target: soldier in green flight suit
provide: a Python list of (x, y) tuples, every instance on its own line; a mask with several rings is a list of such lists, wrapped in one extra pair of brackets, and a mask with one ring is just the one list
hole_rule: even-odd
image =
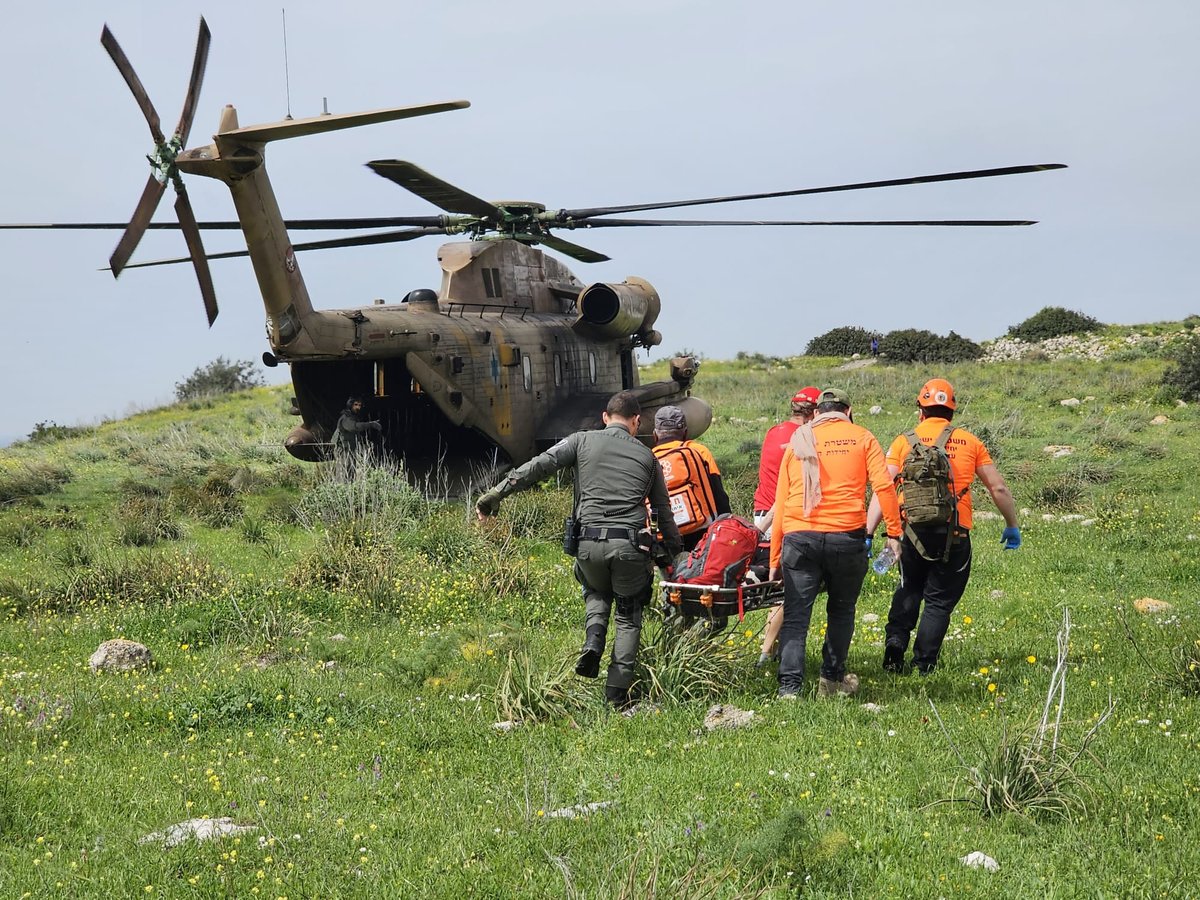
[(652, 558), (634, 543), (638, 531), (647, 525), (646, 499), (657, 516), (668, 551), (673, 555), (681, 550), (681, 540), (671, 512), (662, 472), (652, 452), (636, 438), (640, 421), (640, 404), (634, 393), (625, 390), (612, 396), (603, 415), (604, 430), (576, 432), (518, 468), (477, 500), (476, 509), (481, 521), (495, 514), (503, 498), (537, 483), (561, 469), (574, 467), (576, 491), (575, 518), (581, 523), (574, 575), (583, 587), (586, 610), (586, 638), (575, 671), (586, 677), (596, 677), (604, 650), (610, 614), (615, 605), (616, 631), (606, 683), (606, 698), (618, 708), (627, 705), (636, 661), (644, 606), (649, 602), (652, 588)]

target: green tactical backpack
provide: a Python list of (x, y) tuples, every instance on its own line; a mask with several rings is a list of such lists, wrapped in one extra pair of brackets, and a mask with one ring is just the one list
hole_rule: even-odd
[(906, 535), (923, 558), (932, 560), (914, 529), (947, 528), (947, 536), (942, 561), (948, 559), (958, 521), (958, 502), (965, 490), (956, 494), (953, 488), (952, 470), (946, 447), (955, 427), (948, 424), (932, 445), (925, 445), (911, 429), (904, 434), (911, 448), (897, 476), (898, 487), (902, 487), (903, 500), (901, 510)]

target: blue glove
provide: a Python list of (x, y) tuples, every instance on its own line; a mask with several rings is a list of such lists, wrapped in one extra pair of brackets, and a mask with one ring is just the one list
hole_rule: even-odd
[(1022, 541), (1019, 527), (1004, 527), (1001, 540), (1005, 550), (1014, 550), (1020, 547)]
[(873, 535), (865, 537), (865, 547), (868, 559), (870, 559), (871, 555), (873, 540)]

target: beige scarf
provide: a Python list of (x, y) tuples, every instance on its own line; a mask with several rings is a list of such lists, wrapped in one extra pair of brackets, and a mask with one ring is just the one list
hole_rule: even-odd
[(820, 469), (815, 443), (814, 427), (825, 422), (838, 420), (848, 422), (852, 421), (846, 413), (830, 411), (817, 415), (814, 419), (798, 428), (794, 433), (789, 446), (795, 457), (801, 461), (803, 472), (804, 498), (803, 511), (806, 518), (820, 502), (822, 495), (820, 483)]

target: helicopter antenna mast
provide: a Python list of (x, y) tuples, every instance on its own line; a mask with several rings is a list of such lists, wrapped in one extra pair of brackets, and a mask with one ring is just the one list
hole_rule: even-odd
[(285, 94), (287, 111), (286, 120), (292, 120), (292, 116), (290, 106), (290, 81), (288, 61), (287, 35), (286, 22), (286, 8), (281, 9), (283, 36), (284, 64), (285, 68)]

